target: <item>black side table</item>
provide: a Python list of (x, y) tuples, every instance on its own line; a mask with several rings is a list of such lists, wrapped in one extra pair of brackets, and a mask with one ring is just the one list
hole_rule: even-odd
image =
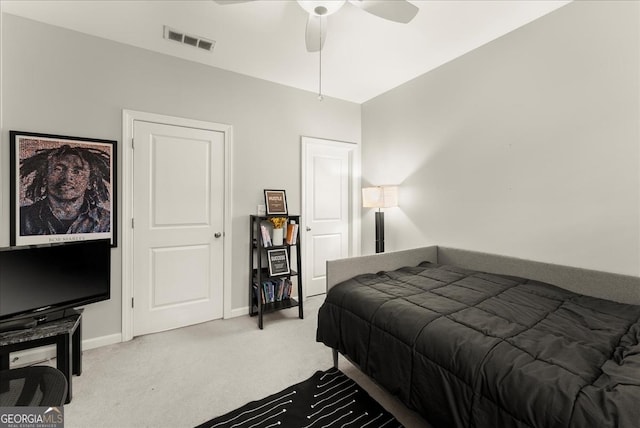
[(38, 325), (32, 328), (23, 330), (17, 330), (0, 333), (0, 371), (9, 369), (10, 353), (23, 350), (54, 344), (56, 345), (57, 369), (61, 371), (67, 379), (68, 391), (65, 403), (69, 403), (72, 398), (72, 374), (80, 375), (82, 370), (81, 365), (81, 310), (67, 311), (68, 315), (60, 319)]

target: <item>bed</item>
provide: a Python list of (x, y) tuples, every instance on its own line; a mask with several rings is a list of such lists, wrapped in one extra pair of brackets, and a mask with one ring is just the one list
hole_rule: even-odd
[(327, 296), (318, 313), (317, 340), (332, 348), (336, 366), (338, 351), (375, 381), (423, 416), (435, 427), (640, 427), (640, 278), (445, 247), (432, 246), (417, 249), (327, 262)]

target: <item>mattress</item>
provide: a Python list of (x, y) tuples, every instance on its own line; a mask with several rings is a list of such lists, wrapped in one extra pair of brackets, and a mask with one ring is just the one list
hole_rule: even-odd
[(637, 427), (640, 419), (640, 306), (622, 304), (577, 294), (551, 285), (527, 279), (468, 270), (453, 266), (423, 262), (419, 266), (358, 276), (332, 287), (318, 313), (317, 340), (337, 350), (359, 366), (361, 370), (422, 415), (436, 427)]

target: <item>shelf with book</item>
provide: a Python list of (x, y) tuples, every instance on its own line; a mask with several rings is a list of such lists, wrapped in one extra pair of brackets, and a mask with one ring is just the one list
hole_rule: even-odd
[[(249, 304), (251, 316), (257, 316), (259, 329), (263, 329), (263, 314), (279, 310), (298, 307), (298, 315), (301, 320), (303, 315), (301, 271), (300, 237), (299, 225), (301, 217), (296, 215), (280, 216), (261, 216), (251, 215), (250, 219)], [(283, 229), (282, 234), (273, 232), (275, 226), (279, 226)], [(282, 236), (282, 242), (277, 242), (278, 235)]]
[(258, 311), (258, 298), (261, 302), (263, 312), (268, 312), (276, 308), (290, 308), (298, 305), (298, 303), (291, 295), (293, 288), (293, 284), (290, 278), (274, 278), (264, 280), (261, 282), (254, 281), (253, 286), (253, 296), (252, 303), (254, 312)]

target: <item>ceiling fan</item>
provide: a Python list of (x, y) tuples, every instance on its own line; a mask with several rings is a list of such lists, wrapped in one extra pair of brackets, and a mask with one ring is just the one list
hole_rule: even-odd
[[(347, 3), (359, 8), (367, 12), (384, 19), (400, 23), (408, 23), (414, 18), (419, 8), (405, 0), (296, 0), (299, 5), (309, 13), (306, 29), (306, 33), (305, 38), (307, 51), (312, 52), (321, 51), (326, 37), (326, 28), (327, 17), (341, 9)], [(213, 0), (217, 3), (224, 4), (240, 3), (254, 0)]]

